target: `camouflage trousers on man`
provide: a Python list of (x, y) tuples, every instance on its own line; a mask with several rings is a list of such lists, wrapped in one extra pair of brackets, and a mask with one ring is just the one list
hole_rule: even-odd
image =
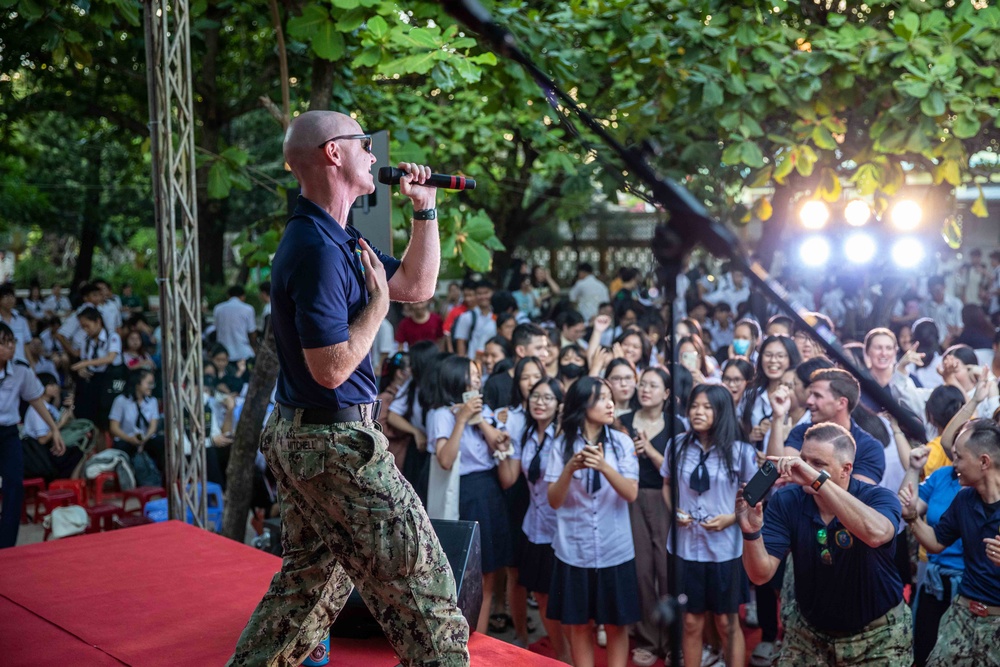
[(967, 607), (954, 601), (942, 618), (937, 641), (928, 659), (927, 667), (1000, 667), (1000, 616), (977, 616)]
[(468, 666), (468, 624), (458, 608), (455, 581), (449, 564), (417, 495), (396, 469), (384, 436), (371, 421), (320, 425), (299, 424), (301, 411), (293, 422), (281, 418), (275, 411), (261, 436), (261, 450), (278, 482), (281, 504), (283, 563), (243, 631), (229, 665), (281, 667), (300, 664), (324, 637), (355, 585), (405, 666)]
[(910, 611), (904, 602), (888, 612), (885, 625), (864, 630), (846, 637), (837, 637), (812, 628), (797, 612), (789, 625), (785, 625), (785, 633), (780, 652), (775, 663), (779, 667), (825, 666), (830, 667), (847, 667), (857, 665), (873, 667), (909, 667), (913, 663), (912, 648), (912, 624)]

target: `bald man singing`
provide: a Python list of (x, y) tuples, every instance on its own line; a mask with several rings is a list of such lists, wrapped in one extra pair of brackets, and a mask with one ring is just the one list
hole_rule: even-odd
[(403, 163), (399, 190), (411, 200), (414, 210), (410, 243), (401, 261), (374, 249), (346, 220), (352, 203), (360, 196), (374, 192), (372, 140), (351, 117), (333, 111), (310, 111), (294, 119), (284, 139), (284, 157), (303, 190), (272, 263), (271, 318), (280, 366), (275, 409), (262, 434), (260, 448), (278, 482), (282, 524), (283, 564), (244, 630), (229, 665), (270, 666), (299, 665), (321, 641), (355, 585), (405, 666), (468, 666), (468, 626), (457, 605), (455, 582), (448, 562), (418, 497), (396, 468), (385, 438), (374, 420), (378, 388), (368, 353), (391, 300), (413, 302), (428, 300), (433, 295), (441, 258), (433, 188), (422, 185), (431, 173), (430, 167)]

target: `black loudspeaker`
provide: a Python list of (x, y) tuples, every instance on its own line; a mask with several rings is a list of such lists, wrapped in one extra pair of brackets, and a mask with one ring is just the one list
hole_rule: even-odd
[[(457, 589), (458, 605), (471, 630), (476, 627), (483, 597), (482, 582), (480, 533), (478, 522), (465, 521), (430, 520), (443, 548), (455, 578)], [(330, 631), (331, 637), (364, 638), (383, 635), (382, 631), (355, 587)]]

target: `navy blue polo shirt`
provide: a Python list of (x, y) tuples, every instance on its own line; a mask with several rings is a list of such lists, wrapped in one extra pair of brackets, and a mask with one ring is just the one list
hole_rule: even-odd
[[(368, 354), (345, 382), (335, 389), (325, 388), (314, 380), (306, 364), (303, 350), (326, 347), (348, 341), (349, 324), (367, 303), (368, 292), (355, 250), (356, 239), (321, 207), (300, 195), (294, 213), (289, 220), (272, 263), (271, 288), (271, 319), (280, 367), (276, 395), (277, 402), (291, 407), (337, 409), (347, 406), (373, 402), (377, 396), (377, 383)], [(385, 267), (387, 279), (392, 277), (401, 262), (373, 248)]]
[(957, 540), (962, 539), (965, 570), (958, 592), (965, 597), (993, 606), (1000, 606), (1000, 569), (987, 558), (984, 538), (996, 538), (1000, 531), (1000, 507), (991, 511), (974, 488), (963, 488), (957, 495), (934, 528), (937, 541), (946, 548)]
[[(783, 487), (774, 493), (765, 510), (762, 535), (767, 553), (781, 560), (791, 551), (793, 557), (796, 599), (803, 616), (818, 631), (854, 633), (885, 614), (902, 601), (903, 585), (894, 561), (894, 540), (874, 549), (848, 532), (835, 517), (828, 526), (824, 524), (814, 498), (797, 485)], [(886, 489), (850, 479), (848, 493), (889, 519), (896, 531), (901, 518), (901, 507), (896, 495)], [(832, 561), (829, 565), (824, 562), (818, 531), (825, 528), (827, 532), (826, 542)]]
[[(856, 453), (854, 462), (853, 473), (865, 476), (878, 483), (882, 480), (885, 470), (885, 453), (881, 442), (865, 431), (852, 419), (850, 429), (850, 433), (856, 444)], [(785, 442), (784, 446), (801, 450), (805, 432), (814, 424), (812, 422), (793, 427)]]

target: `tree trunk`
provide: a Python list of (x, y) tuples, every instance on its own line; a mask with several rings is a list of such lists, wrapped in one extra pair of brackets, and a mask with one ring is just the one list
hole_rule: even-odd
[(312, 66), (311, 91), (309, 106), (310, 110), (328, 110), (331, 102), (334, 70), (334, 63), (316, 56), (313, 60)]
[[(200, 277), (203, 284), (222, 284), (224, 280), (224, 243), (226, 200), (209, 200), (207, 191), (208, 175), (211, 164), (209, 159), (197, 171), (198, 236)], [(200, 132), (197, 137), (198, 146), (209, 156), (216, 156), (220, 151), (224, 125), (224, 114), (219, 107), (220, 101), (217, 82), (220, 53), (220, 27), (204, 32), (204, 46), (201, 62), (201, 69), (197, 77), (196, 90), (200, 96), (200, 102), (196, 102), (196, 113), (201, 122)], [(223, 10), (210, 6), (206, 18), (222, 22)]]
[(227, 485), (222, 530), (223, 535), (240, 542), (244, 541), (247, 517), (251, 506), (254, 474), (254, 462), (267, 406), (278, 375), (278, 361), (269, 320), (262, 342), (258, 347), (256, 359), (245, 402), (235, 434), (226, 473)]
[[(82, 225), (80, 235), (80, 246), (70, 290), (75, 290), (80, 283), (91, 278), (93, 267), (93, 256), (99, 240), (102, 223), (100, 207), (101, 188), (90, 188), (85, 196), (85, 202)], [(96, 174), (101, 181), (102, 154), (100, 145), (89, 144), (86, 150), (90, 173)]]

